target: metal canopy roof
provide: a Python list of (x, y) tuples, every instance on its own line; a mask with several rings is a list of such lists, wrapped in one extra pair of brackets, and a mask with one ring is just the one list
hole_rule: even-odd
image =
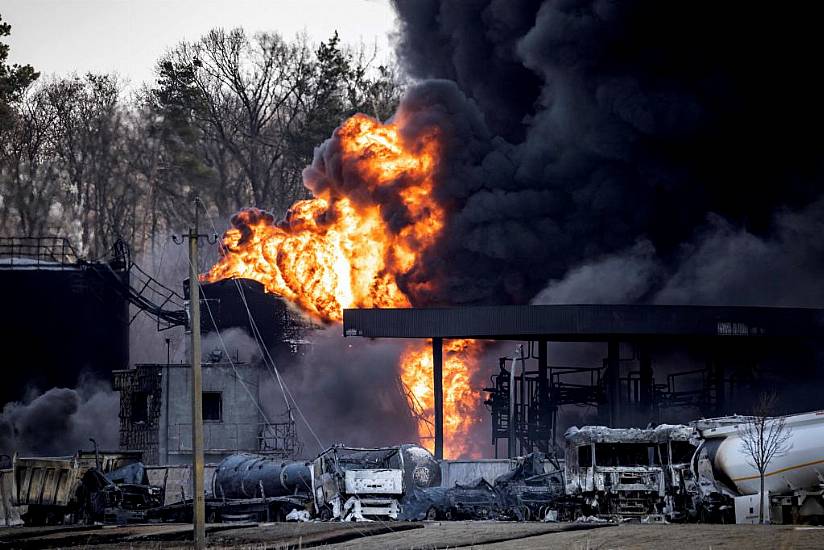
[(507, 340), (540, 339), (559, 341), (604, 341), (612, 337), (633, 338), (658, 337), (755, 337), (810, 338), (824, 336), (824, 309), (759, 307), (646, 305), (519, 305), (440, 308), (377, 309), (348, 309), (344, 311), (344, 336), (357, 336), (375, 338), (471, 338)]

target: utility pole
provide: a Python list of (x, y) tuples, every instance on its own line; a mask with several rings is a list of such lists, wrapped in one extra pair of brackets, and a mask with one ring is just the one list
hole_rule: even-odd
[[(200, 328), (200, 291), (198, 275), (198, 242), (201, 237), (212, 243), (208, 235), (199, 235), (198, 220), (198, 198), (194, 204), (194, 225), (183, 238), (188, 238), (189, 250), (189, 324), (191, 340), (190, 351), (192, 374), (192, 470), (193, 492), (193, 541), (195, 550), (202, 550), (206, 549), (205, 524), (204, 464), (202, 405), (201, 333)], [(183, 240), (173, 239), (179, 245)]]

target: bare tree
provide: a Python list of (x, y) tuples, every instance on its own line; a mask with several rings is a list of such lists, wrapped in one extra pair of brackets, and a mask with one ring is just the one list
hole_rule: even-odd
[[(160, 87), (155, 94), (160, 112), (167, 116), (178, 115), (178, 127), (190, 141), (188, 150), (197, 154), (201, 167), (211, 171), (212, 178), (201, 179), (201, 186), (209, 185), (220, 210), (232, 210), (243, 204), (258, 204), (279, 210), (289, 205), (302, 191), (286, 158), (287, 138), (301, 111), (301, 97), (311, 77), (312, 56), (304, 41), (286, 42), (277, 34), (259, 33), (250, 39), (242, 29), (227, 30), (215, 29), (195, 43), (183, 42), (159, 62)], [(175, 113), (169, 113), (172, 107), (178, 108)]]
[(56, 117), (46, 95), (40, 90), (29, 90), (17, 106), (16, 115), (8, 126), (0, 134), (2, 141), (0, 145), (0, 196), (2, 200), (0, 207), (0, 228), (11, 234), (26, 235), (43, 235), (51, 230), (50, 212), (58, 202), (59, 186), (57, 182), (59, 167), (55, 161), (51, 138), (51, 129)]
[[(314, 48), (302, 35), (288, 42), (272, 32), (247, 36), (242, 30), (215, 30), (194, 42), (183, 42), (158, 62), (157, 81), (128, 98), (116, 75), (95, 74), (71, 75), (37, 80), (32, 68), (4, 65), (6, 47), (0, 42), (0, 105), (0, 232), (10, 235), (60, 234), (69, 237), (82, 255), (94, 258), (105, 256), (116, 239), (125, 239), (136, 253), (160, 250), (161, 237), (188, 224), (191, 213), (187, 205), (199, 194), (216, 217), (227, 217), (243, 206), (259, 206), (282, 216), (294, 201), (308, 194), (302, 183), (302, 171), (312, 160), (315, 148), (344, 120), (359, 110), (385, 120), (395, 111), (403, 86), (392, 65), (373, 67), (377, 52), (342, 46), (337, 35)], [(9, 28), (0, 22), (0, 38)]]
[(746, 455), (748, 464), (759, 472), (760, 482), (760, 492), (759, 523), (764, 523), (765, 495), (765, 475), (768, 467), (774, 458), (784, 455), (792, 448), (789, 440), (791, 436), (791, 430), (786, 426), (784, 417), (773, 417), (777, 396), (773, 393), (761, 393), (753, 409), (753, 413), (743, 425), (739, 428), (738, 433), (741, 440), (741, 450)]
[(219, 212), (226, 216), (243, 206), (255, 205), (282, 216), (295, 200), (306, 197), (307, 192), (302, 183), (302, 171), (312, 160), (314, 150), (345, 119), (359, 110), (385, 119), (393, 112), (400, 98), (401, 81), (391, 66), (372, 67), (375, 54), (368, 55), (363, 47), (354, 50), (341, 46), (337, 33), (313, 51), (303, 35), (289, 42), (275, 33), (259, 33), (250, 37), (241, 29), (230, 30), (214, 29), (197, 42), (183, 42), (158, 62), (158, 85), (149, 91), (148, 99), (161, 122), (156, 128), (167, 147), (166, 163), (170, 172), (193, 188), (206, 200), (211, 200)]

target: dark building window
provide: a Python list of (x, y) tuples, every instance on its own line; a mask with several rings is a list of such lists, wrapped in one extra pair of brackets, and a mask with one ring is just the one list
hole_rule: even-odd
[(206, 421), (220, 422), (222, 419), (222, 396), (221, 392), (203, 392), (202, 409), (203, 420)]
[(578, 447), (578, 463), (579, 467), (592, 467), (592, 450), (591, 445), (587, 445)]
[(133, 392), (131, 399), (131, 411), (130, 418), (132, 423), (147, 423), (149, 418), (148, 409), (149, 401), (147, 392)]

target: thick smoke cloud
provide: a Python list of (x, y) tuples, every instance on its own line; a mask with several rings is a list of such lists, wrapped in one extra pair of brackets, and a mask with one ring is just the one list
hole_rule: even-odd
[[(398, 342), (340, 338), (340, 326), (335, 326), (314, 333), (312, 350), (296, 368), (283, 369), (283, 374), (289, 389), (324, 447), (341, 442), (356, 446), (379, 446), (409, 442), (417, 439), (414, 419), (410, 414), (398, 375), (398, 358), (404, 345)], [(284, 401), (278, 387), (271, 383), (266, 390), (265, 406), (274, 414), (283, 413)], [(299, 432), (309, 455), (316, 451), (318, 446), (299, 414), (295, 412)]]
[[(227, 362), (227, 353), (232, 362), (255, 363), (262, 358), (261, 346), (242, 328), (230, 328), (221, 331), (209, 333), (202, 338), (201, 346), (202, 352), (202, 360), (208, 362)], [(183, 348), (180, 353), (187, 353)], [(189, 359), (181, 358), (186, 361)]]
[(533, 304), (559, 304), (582, 303), (618, 304), (639, 302), (647, 294), (659, 275), (661, 268), (655, 257), (655, 250), (649, 241), (641, 241), (626, 252), (608, 255), (593, 262), (573, 268), (562, 280), (554, 280), (533, 299)]
[(824, 289), (820, 283), (824, 267), (824, 241), (820, 237), (824, 232), (824, 201), (819, 201), (800, 211), (784, 211), (777, 214), (768, 236), (761, 237), (737, 227), (716, 215), (712, 215), (691, 241), (682, 246), (672, 271), (657, 257), (650, 243), (645, 241), (627, 250), (596, 259), (570, 269), (563, 278), (552, 280), (532, 301), (537, 304), (582, 303), (633, 303), (639, 301), (664, 304), (757, 305), (807, 307), (824, 307)]
[(100, 449), (109, 450), (118, 449), (118, 433), (119, 397), (107, 383), (95, 380), (83, 379), (76, 389), (62, 388), (53, 388), (43, 393), (34, 392), (22, 402), (12, 402), (5, 405), (0, 416), (0, 453), (42, 456), (55, 456), (71, 454), (78, 450), (92, 448), (88, 438), (95, 438)]
[[(577, 1), (478, 0), (469, 2), (396, 1), (401, 25), (396, 45), (408, 72), (415, 77), (453, 79), (467, 101), (451, 100), (450, 117), (473, 121), (465, 126), (452, 122), (454, 146), (440, 170), (441, 192), (452, 211), (442, 244), (428, 257), (430, 276), (439, 286), (419, 301), (427, 303), (525, 303), (553, 280), (547, 291), (553, 300), (580, 300), (706, 302), (724, 296), (725, 301), (768, 304), (806, 303), (821, 294), (810, 284), (791, 289), (762, 281), (754, 285), (731, 266), (736, 262), (788, 256), (810, 281), (822, 273), (812, 245), (783, 249), (797, 241), (785, 233), (806, 228), (821, 211), (810, 206), (821, 196), (824, 161), (816, 135), (824, 124), (824, 106), (817, 85), (820, 13), (813, 3), (779, 11), (768, 5), (739, 2)], [(447, 89), (441, 82), (423, 81), (413, 92), (413, 97), (432, 99)], [(592, 295), (581, 291), (601, 274), (591, 264), (606, 273), (622, 273)], [(577, 287), (563, 277), (574, 268)], [(787, 268), (782, 274), (794, 280), (798, 270)], [(799, 220), (795, 230), (787, 225), (794, 216)]]

